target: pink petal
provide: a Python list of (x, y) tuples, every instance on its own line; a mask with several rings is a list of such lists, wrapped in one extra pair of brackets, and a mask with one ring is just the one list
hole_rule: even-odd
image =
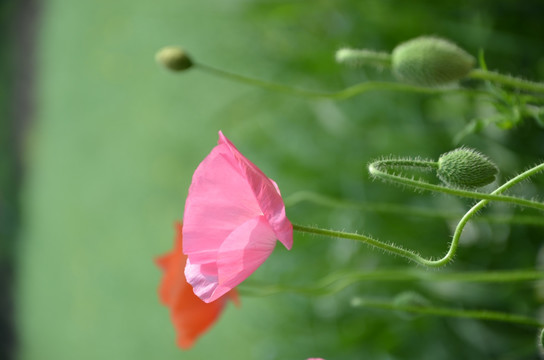
[(293, 243), (293, 232), (291, 223), (288, 220), (285, 213), (285, 207), (277, 184), (266, 176), (259, 168), (241, 154), (233, 144), (219, 131), (219, 144), (225, 144), (229, 149), (234, 157), (238, 162), (240, 168), (248, 182), (262, 212), (268, 221), (275, 233), (279, 241), (283, 243), (286, 248), (290, 250)]
[(264, 216), (248, 220), (227, 237), (221, 247), (218, 256), (219, 286), (216, 291), (220, 296), (224, 293), (237, 286), (257, 269), (271, 254), (276, 244), (276, 237), (273, 231)]
[[(214, 292), (218, 285), (218, 279), (217, 275), (213, 275), (213, 271), (209, 271), (209, 268), (206, 272), (203, 268), (207, 266), (198, 264), (192, 264), (188, 258), (186, 263), (185, 272), (185, 276), (187, 281), (193, 288), (194, 294), (207, 303), (214, 301), (207, 299), (211, 299), (214, 294)], [(208, 267), (215, 264), (207, 264)], [(215, 268), (215, 274), (217, 271)]]
[(212, 151), (196, 169), (185, 206), (183, 234), (184, 238), (183, 249), (184, 253), (189, 254), (193, 252), (208, 250), (216, 251), (226, 237), (240, 224), (250, 218), (261, 215), (262, 213), (246, 180), (231, 163), (231, 156), (225, 146), (217, 146)]
[(292, 225), (286, 217), (284, 204), (277, 185), (241, 154), (231, 142), (220, 132), (218, 144), (202, 162), (194, 173), (185, 207), (183, 234), (183, 251), (188, 257), (185, 272), (186, 279), (193, 287), (195, 294), (206, 302), (211, 302), (229, 291), (240, 283), (259, 267), (273, 251), (277, 239), (289, 249), (292, 247), (293, 235)]
[(249, 220), (240, 226), (227, 237), (218, 252), (217, 267), (212, 263), (201, 265), (195, 265), (188, 261), (185, 272), (187, 280), (192, 286), (196, 295), (206, 302), (212, 302), (231, 290), (243, 281), (261, 265), (271, 255), (276, 243), (276, 237), (263, 215)]

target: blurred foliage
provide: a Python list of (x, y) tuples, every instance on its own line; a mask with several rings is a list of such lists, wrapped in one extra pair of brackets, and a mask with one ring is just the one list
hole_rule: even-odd
[(13, 75), (10, 70), (13, 66), (13, 23), (9, 20), (13, 13), (14, 4), (10, 0), (0, 4), (0, 82), (2, 85), (0, 88), (0, 119), (0, 157), (0, 263), (10, 261), (11, 243), (10, 239), (12, 238), (15, 226), (16, 191), (13, 191), (17, 188), (16, 179), (16, 171), (14, 151), (15, 147), (15, 140), (13, 137), (13, 130), (14, 126), (12, 114), (13, 110), (12, 104), (14, 83)]
[(15, 1), (2, 1), (0, 5), (0, 290), (0, 358), (7, 359), (13, 356), (14, 346), (13, 302), (12, 293), (13, 285), (14, 259), (13, 252), (19, 218), (18, 214), (19, 206), (18, 199), (20, 174), (16, 154), (17, 142), (16, 135), (13, 131), (16, 127), (15, 120), (13, 115), (15, 106), (14, 102), (15, 76), (12, 71), (14, 60), (15, 36), (14, 17)]
[[(22, 359), (205, 359), (304, 359), (314, 355), (330, 360), (357, 359), (531, 359), (537, 356), (535, 328), (480, 321), (419, 316), (353, 307), (349, 303), (357, 295), (391, 299), (406, 291), (416, 292), (433, 304), (461, 308), (480, 308), (538, 316), (544, 295), (541, 284), (529, 283), (490, 285), (412, 282), (408, 283), (363, 282), (331, 295), (316, 297), (286, 294), (265, 298), (243, 297), (241, 308), (230, 307), (218, 323), (190, 352), (179, 352), (167, 311), (158, 302), (156, 291), (160, 275), (151, 260), (171, 247), (174, 221), (182, 218), (184, 200), (193, 170), (214, 145), (220, 128), (251, 161), (277, 182), (285, 196), (304, 189), (353, 201), (397, 203), (439, 209), (467, 209), (472, 201), (407, 191), (368, 179), (366, 163), (387, 154), (436, 158), (454, 147), (453, 138), (486, 106), (464, 95), (419, 95), (379, 91), (339, 102), (296, 98), (221, 80), (196, 71), (173, 76), (153, 64), (153, 53), (164, 45), (182, 44), (197, 61), (240, 73), (312, 89), (335, 90), (366, 80), (392, 80), (389, 73), (368, 69), (347, 69), (334, 64), (334, 52), (343, 45), (389, 51), (398, 43), (421, 34), (433, 34), (449, 38), (475, 55), (483, 47), (488, 67), (538, 80), (544, 79), (542, 1), (324, 1), (205, 1), (196, 3), (162, 0), (154, 2), (49, 0), (42, 15), (38, 59), (38, 109), (28, 150), (28, 175), (25, 181), (22, 235), (18, 256), (19, 265), (18, 312)], [(251, 279), (263, 283), (309, 284), (336, 270), (367, 270), (414, 265), (348, 240), (327, 239), (298, 235), (290, 253), (280, 246)], [(306, 203), (286, 209), (292, 222), (362, 232), (418, 250), (425, 256), (439, 256), (446, 250), (454, 224), (449, 221), (323, 207)], [(540, 267), (542, 228), (474, 222), (464, 236), (452, 271), (517, 269)], [(462, 144), (476, 148), (494, 160), (502, 171), (501, 182), (544, 157), (543, 129), (528, 120), (506, 131), (492, 125), (462, 139)], [(544, 181), (536, 179), (517, 190), (530, 197), (540, 194)], [(519, 213), (520, 209), (492, 205), (487, 211)]]

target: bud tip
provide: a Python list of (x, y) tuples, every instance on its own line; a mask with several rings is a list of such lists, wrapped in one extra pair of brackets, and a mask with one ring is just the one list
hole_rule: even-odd
[(168, 46), (163, 48), (157, 52), (155, 58), (158, 63), (168, 69), (177, 72), (186, 70), (192, 67), (193, 63), (191, 59), (183, 48), (176, 46)]

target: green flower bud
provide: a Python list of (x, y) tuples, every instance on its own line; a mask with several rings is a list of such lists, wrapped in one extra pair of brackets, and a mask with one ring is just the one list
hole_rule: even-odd
[(158, 51), (155, 57), (156, 61), (163, 66), (170, 70), (175, 71), (183, 71), (192, 67), (193, 63), (189, 56), (182, 48), (174, 46), (167, 46)]
[(493, 182), (498, 171), (497, 167), (489, 158), (474, 150), (466, 148), (459, 148), (441, 155), (438, 161), (438, 166), (437, 175), (442, 182), (453, 187), (468, 188), (476, 188), (484, 186)]
[(423, 36), (410, 40), (399, 45), (392, 51), (392, 65), (394, 74), (402, 81), (418, 85), (429, 86), (436, 86), (445, 84), (459, 80), (465, 77), (473, 69), (475, 62), (474, 57), (450, 41), (436, 37)]

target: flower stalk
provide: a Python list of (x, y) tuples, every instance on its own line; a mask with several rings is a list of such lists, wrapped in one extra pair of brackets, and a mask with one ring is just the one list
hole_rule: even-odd
[(369, 169), (372, 175), (392, 181), (418, 189), (436, 191), (473, 198), (481, 200), (468, 210), (458, 223), (446, 254), (441, 259), (424, 258), (415, 251), (406, 249), (396, 244), (388, 243), (360, 234), (319, 228), (315, 227), (293, 224), (293, 230), (318, 235), (355, 240), (380, 249), (392, 254), (400, 256), (424, 266), (431, 267), (441, 267), (452, 261), (456, 253), (460, 238), (465, 226), (474, 215), (492, 200), (502, 201), (519, 205), (523, 204), (544, 211), (544, 204), (511, 196), (500, 195), (516, 184), (544, 170), (544, 162), (516, 176), (489, 194), (475, 192), (431, 184), (420, 180), (416, 180), (378, 170), (386, 165), (398, 167), (410, 167), (433, 168), (437, 167), (436, 163), (428, 160), (400, 160), (390, 159), (375, 162), (369, 165)]

